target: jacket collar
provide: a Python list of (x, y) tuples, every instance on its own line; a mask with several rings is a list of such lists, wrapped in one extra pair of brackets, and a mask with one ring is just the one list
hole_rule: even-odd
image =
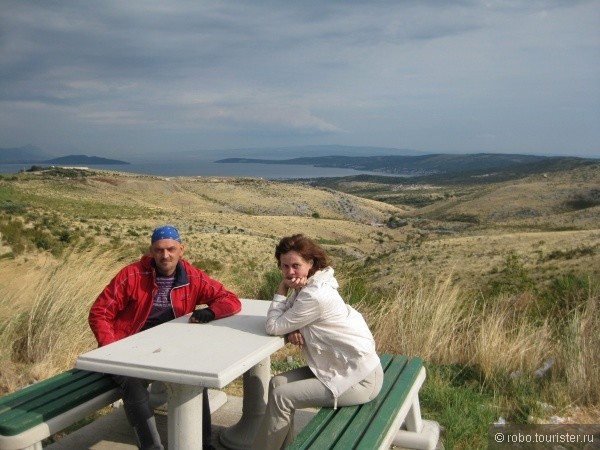
[(177, 265), (175, 273), (175, 280), (174, 287), (176, 287), (184, 285), (189, 284), (189, 279), (184, 265), (182, 261), (180, 260)]

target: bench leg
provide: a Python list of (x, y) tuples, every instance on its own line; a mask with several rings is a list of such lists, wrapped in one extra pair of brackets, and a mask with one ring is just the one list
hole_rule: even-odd
[(408, 431), (420, 432), (423, 426), (423, 422), (421, 416), (420, 405), (418, 395), (413, 402), (411, 407), (405, 419), (405, 426)]
[(42, 443), (40, 442), (38, 442), (26, 448), (22, 449), (23, 450), (42, 450)]
[(432, 450), (436, 448), (439, 438), (440, 427), (438, 423), (433, 421), (426, 421), (422, 420), (418, 396), (416, 396), (412, 403), (411, 407), (405, 419), (403, 429), (398, 430), (394, 438), (393, 443), (395, 446), (412, 449), (425, 450)]
[(420, 432), (409, 431), (405, 430), (399, 430), (394, 438), (393, 443), (396, 446), (404, 448), (423, 450), (433, 450), (437, 447), (440, 431), (440, 427), (438, 423), (434, 421), (425, 420), (423, 422), (423, 426)]

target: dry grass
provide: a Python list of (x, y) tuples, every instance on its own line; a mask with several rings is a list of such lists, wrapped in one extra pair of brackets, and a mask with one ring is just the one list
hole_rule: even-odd
[(558, 354), (560, 367), (564, 371), (571, 397), (575, 404), (600, 404), (600, 333), (598, 332), (600, 324), (600, 292), (590, 293), (583, 311), (576, 312), (568, 324), (566, 336), (561, 342)]
[(443, 364), (463, 364), (477, 367), (486, 378), (492, 379), (496, 376), (518, 371), (534, 372), (551, 352), (551, 334), (547, 325), (535, 327), (522, 315), (515, 315), (506, 302), (498, 302), (481, 310), (475, 310), (473, 298), (467, 298), (458, 286), (452, 283), (452, 277), (431, 282), (420, 277), (412, 280), (404, 280), (403, 287), (388, 300), (374, 307), (374, 311), (366, 310), (381, 351), (420, 356), (429, 362)]
[[(78, 355), (96, 346), (96, 341), (88, 326), (87, 317), (92, 302), (114, 274), (120, 256), (117, 251), (108, 253), (100, 252), (90, 252), (67, 255), (62, 264), (54, 265), (51, 270), (33, 270), (38, 276), (35, 281), (31, 280), (18, 291), (4, 291), (0, 301), (0, 309), (10, 310), (13, 305), (21, 305), (21, 311), (5, 321), (0, 329), (1, 364), (3, 368), (0, 380), (0, 390), (11, 390), (15, 388), (49, 376), (66, 369), (72, 368)], [(23, 298), (31, 299), (28, 307), (23, 304)]]
[[(515, 307), (516, 298), (500, 298), (479, 309), (466, 292), (448, 278), (433, 281), (405, 273), (402, 288), (376, 304), (359, 304), (359, 308), (365, 315), (375, 335), (379, 351), (419, 356), (434, 364), (459, 364), (477, 368), (485, 380), (493, 384), (512, 373), (519, 373), (529, 378), (548, 358), (556, 358), (556, 380), (562, 387), (562, 396), (577, 405), (597, 404), (600, 392), (598, 318), (599, 293), (591, 291), (584, 310), (574, 315), (568, 324), (566, 335), (555, 336), (548, 321), (534, 325), (520, 309)], [(58, 265), (24, 289), (2, 297), (0, 307), (7, 308), (20, 301), (18, 296), (26, 295), (33, 299), (32, 305), (5, 322), (0, 332), (0, 361), (3, 365), (1, 388), (6, 391), (72, 367), (77, 355), (95, 347), (95, 341), (86, 321), (91, 303), (122, 264), (123, 254), (117, 251), (70, 254)], [(285, 361), (288, 356), (299, 359), (296, 348), (287, 348), (274, 357), (274, 361)]]
[(473, 318), (474, 325), (467, 334), (469, 344), (465, 348), (465, 353), (472, 358), (469, 362), (480, 369), (486, 379), (492, 379), (509, 374), (531, 374), (555, 353), (550, 326), (546, 323), (539, 325), (533, 325), (527, 316), (517, 311), (507, 302), (499, 301), (485, 308)]
[(470, 295), (451, 282), (451, 277), (430, 282), (420, 277), (405, 278), (402, 285), (391, 297), (376, 305), (362, 304), (358, 306), (367, 318), (375, 335), (379, 351), (420, 356), (430, 363), (441, 364), (458, 364), (475, 368), (481, 374), (484, 381), (492, 385), (503, 384), (507, 376), (533, 379), (535, 371), (549, 360), (555, 360), (554, 379), (561, 387), (557, 396), (579, 405), (597, 405), (599, 400), (600, 360), (600, 339), (597, 331), (600, 324), (598, 311), (600, 298), (597, 292), (590, 292), (585, 308), (571, 318), (566, 333), (557, 333), (556, 325), (550, 317), (538, 324), (518, 305), (519, 297), (501, 297), (488, 302), (480, 309), (475, 306), (476, 302)]
[(464, 360), (463, 354), (466, 343), (458, 330), (468, 328), (468, 317), (462, 317), (463, 304), (457, 288), (451, 285), (451, 279), (429, 283), (422, 278), (409, 279), (405, 277), (401, 287), (390, 298), (373, 307), (367, 314), (377, 341), (379, 351), (410, 355), (418, 355), (430, 362), (443, 362), (457, 359)]
[[(475, 288), (484, 286), (503, 265), (507, 256), (516, 253), (536, 280), (545, 281), (570, 272), (600, 274), (600, 231), (596, 229), (592, 230), (508, 232), (501, 230), (481, 230), (449, 235), (438, 235), (434, 232), (421, 231), (421, 239), (416, 238), (417, 232), (406, 229), (407, 237), (414, 236), (414, 238), (397, 245), (397, 251), (392, 254), (388, 263), (393, 265), (422, 273), (429, 277), (454, 275), (454, 280)], [(392, 283), (398, 278), (395, 270), (388, 276), (382, 272), (381, 282)], [(572, 257), (567, 256), (578, 249), (589, 249), (589, 254)], [(560, 258), (552, 258), (552, 254), (567, 255)]]
[[(379, 350), (420, 356), (432, 364), (458, 364), (475, 368), (489, 385), (501, 385), (512, 372), (528, 377), (549, 357), (557, 360), (549, 393), (569, 411), (587, 417), (597, 417), (600, 387), (599, 375), (598, 292), (590, 292), (586, 306), (568, 318), (567, 324), (558, 334), (553, 321), (530, 322), (519, 295), (481, 302), (475, 288), (483, 288), (501, 267), (508, 254), (517, 254), (536, 281), (571, 272), (600, 275), (600, 236), (598, 207), (575, 211), (561, 211), (567, 198), (598, 184), (598, 173), (589, 171), (570, 178), (529, 180), (517, 186), (506, 185), (448, 198), (443, 208), (439, 204), (427, 208), (397, 207), (333, 191), (261, 180), (170, 178), (105, 173), (84, 180), (44, 180), (39, 177), (10, 183), (10, 195), (29, 207), (23, 218), (34, 228), (52, 216), (81, 237), (59, 259), (38, 251), (0, 260), (0, 391), (10, 390), (73, 366), (76, 355), (97, 345), (86, 322), (90, 304), (122, 265), (138, 258), (153, 227), (169, 222), (180, 228), (186, 247), (186, 258), (204, 268), (242, 297), (255, 297), (265, 274), (274, 267), (273, 247), (281, 236), (303, 231), (324, 244), (350, 283), (351, 273), (369, 280), (368, 288), (384, 289), (379, 302), (359, 304), (376, 335)], [(445, 215), (473, 215), (482, 220), (477, 226), (445, 221)], [(381, 225), (392, 215), (415, 219), (402, 228), (390, 229)], [(273, 357), (276, 364), (299, 356), (295, 348), (287, 348)], [(540, 217), (516, 217), (512, 212), (524, 211), (525, 204)], [(548, 255), (570, 255), (576, 248), (587, 248), (589, 253), (548, 259)], [(4, 194), (8, 182), (0, 180), (0, 196)], [(443, 192), (430, 193), (443, 200)]]

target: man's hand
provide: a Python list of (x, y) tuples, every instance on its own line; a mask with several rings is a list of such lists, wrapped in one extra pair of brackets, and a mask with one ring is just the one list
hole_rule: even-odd
[(298, 331), (294, 331), (287, 334), (287, 338), (288, 342), (293, 343), (291, 344), (297, 345), (301, 348), (303, 348), (304, 344), (304, 340), (302, 334)]
[(204, 308), (202, 309), (198, 309), (193, 312), (188, 322), (195, 323), (207, 323), (215, 319), (215, 315), (213, 311), (208, 308)]

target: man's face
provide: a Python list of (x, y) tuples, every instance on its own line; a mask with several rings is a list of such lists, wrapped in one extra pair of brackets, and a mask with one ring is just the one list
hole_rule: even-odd
[(171, 239), (160, 239), (151, 244), (150, 251), (154, 259), (158, 272), (164, 276), (170, 276), (174, 274), (178, 262), (184, 254), (184, 246), (178, 241)]

